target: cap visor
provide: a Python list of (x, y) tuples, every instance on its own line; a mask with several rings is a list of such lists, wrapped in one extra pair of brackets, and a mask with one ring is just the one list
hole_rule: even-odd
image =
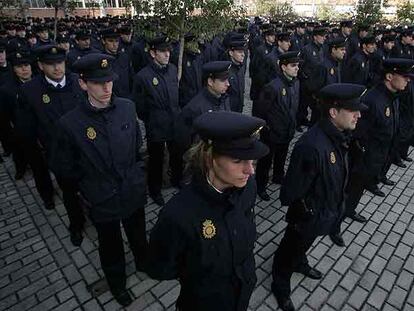
[(113, 71), (110, 75), (106, 75), (101, 77), (86, 77), (85, 79), (86, 81), (99, 82), (107, 82), (114, 81), (118, 80), (119, 76), (115, 73)]
[(266, 145), (259, 141), (255, 141), (253, 144), (252, 148), (248, 149), (238, 150), (237, 149), (233, 150), (228, 150), (221, 152), (219, 151), (218, 153), (229, 156), (235, 159), (244, 160), (256, 160), (261, 158), (268, 154), (269, 150), (269, 149)]

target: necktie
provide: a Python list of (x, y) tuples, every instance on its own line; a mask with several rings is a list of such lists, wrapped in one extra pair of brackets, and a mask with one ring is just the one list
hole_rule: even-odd
[(56, 86), (57, 89), (61, 89), (63, 87), (58, 83)]

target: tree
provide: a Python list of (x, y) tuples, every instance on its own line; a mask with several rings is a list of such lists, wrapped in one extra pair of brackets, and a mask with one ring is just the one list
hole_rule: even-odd
[(356, 8), (356, 24), (363, 24), (374, 25), (382, 20), (383, 14), (382, 8), (387, 5), (387, 0), (358, 0)]
[(409, 1), (411, 0), (406, 0), (405, 2), (401, 3), (397, 6), (397, 18), (400, 23), (405, 23), (410, 24), (414, 23), (414, 4)]
[(17, 9), (19, 13), (20, 17), (25, 18), (27, 13), (28, 8), (28, 4), (23, 0), (0, 0), (0, 18), (4, 16), (3, 11), (4, 8), (8, 8), (6, 9), (12, 8)]
[(258, 14), (263, 15), (267, 15), (271, 17), (275, 20), (287, 21), (291, 21), (297, 19), (298, 15), (295, 11), (292, 3), (287, 1), (283, 2), (279, 2), (272, 0), (259, 0), (257, 4)]
[(68, 10), (72, 10), (76, 7), (77, 3), (76, 0), (45, 0), (45, 4), (50, 7), (54, 8), (54, 36), (53, 40), (56, 40), (57, 34), (57, 30), (58, 14), (59, 10), (63, 10), (65, 12)]
[(184, 47), (184, 37), (186, 33), (190, 32), (196, 35), (210, 35), (219, 33), (230, 27), (234, 26), (236, 18), (241, 17), (242, 10), (234, 6), (232, 0), (138, 0), (132, 0), (133, 4), (139, 14), (150, 15), (154, 20), (158, 21), (163, 30), (171, 37), (179, 40), (180, 45), (178, 64), (178, 79), (181, 78)]

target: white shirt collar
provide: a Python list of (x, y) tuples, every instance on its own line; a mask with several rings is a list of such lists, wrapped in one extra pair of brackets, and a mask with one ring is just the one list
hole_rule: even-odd
[(57, 87), (58, 84), (60, 84), (62, 89), (66, 84), (66, 77), (64, 74), (64, 76), (60, 82), (57, 82), (50, 79), (46, 76), (45, 77), (46, 81), (50, 84), (51, 84), (55, 87)]

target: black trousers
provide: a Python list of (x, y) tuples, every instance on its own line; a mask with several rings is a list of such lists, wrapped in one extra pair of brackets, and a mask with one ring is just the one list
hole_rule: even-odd
[(272, 270), (273, 283), (271, 288), (276, 296), (288, 297), (291, 293), (290, 280), (293, 273), (299, 267), (302, 265), (308, 265), (308, 261), (306, 255), (306, 253), (316, 238), (316, 236), (305, 235), (297, 231), (293, 225), (288, 225), (279, 247), (274, 254)]
[(285, 174), (284, 168), (287, 155), (288, 151), (289, 143), (285, 144), (273, 144), (262, 140), (269, 148), (269, 153), (264, 157), (258, 160), (256, 170), (256, 180), (258, 192), (261, 192), (265, 190), (268, 183), (269, 177), (269, 171), (273, 161), (273, 178), (279, 177), (283, 178)]
[(125, 219), (101, 223), (94, 223), (98, 234), (99, 250), (99, 254), (102, 267), (111, 292), (115, 295), (125, 290), (126, 284), (125, 261), (124, 246), (121, 233), (120, 222), (122, 224), (128, 240), (130, 248), (134, 256), (136, 264), (144, 265), (146, 260), (148, 243), (146, 239), (145, 220), (145, 212), (142, 207), (129, 217)]
[(161, 191), (162, 187), (162, 183), (165, 145), (167, 146), (169, 154), (169, 163), (171, 171), (171, 181), (173, 184), (181, 182), (183, 171), (183, 167), (182, 150), (179, 145), (171, 141), (166, 142), (147, 142), (147, 147), (149, 159), (148, 162), (148, 186), (150, 195), (158, 195)]
[(17, 135), (11, 124), (9, 119), (5, 117), (0, 117), (0, 141), (2, 144), (5, 153), (12, 153), (13, 160), (15, 167), (17, 173), (24, 173), (27, 166), (27, 162), (24, 155), (24, 151), (22, 147), (23, 144), (21, 140), (19, 140)]
[(80, 231), (84, 228), (85, 218), (79, 198), (77, 194), (78, 190), (78, 186), (76, 182), (72, 180), (56, 175), (56, 180), (59, 186), (62, 191), (63, 198), (63, 202), (67, 212), (70, 221), (69, 230), (72, 231)]
[(356, 172), (352, 172), (348, 183), (347, 190), (347, 196), (345, 206), (345, 216), (351, 216), (355, 215), (355, 211), (362, 196), (365, 188), (369, 186), (375, 186), (378, 182), (378, 178), (371, 176), (367, 176), (363, 174), (360, 174)]

